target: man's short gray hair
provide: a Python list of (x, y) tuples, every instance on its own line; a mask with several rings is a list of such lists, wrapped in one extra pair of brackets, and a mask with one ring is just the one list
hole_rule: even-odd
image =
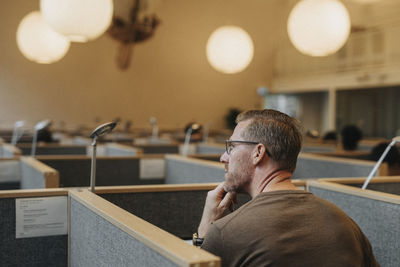
[(245, 129), (242, 134), (245, 140), (259, 142), (265, 145), (268, 150), (271, 154), (271, 158), (276, 162), (277, 162), (282, 170), (287, 170), (294, 173), (298, 155), (301, 149), (302, 142), (302, 138), (299, 121), (281, 112), (270, 109), (265, 109), (263, 110), (251, 110), (240, 113), (236, 118), (236, 122), (251, 120), (250, 124)]

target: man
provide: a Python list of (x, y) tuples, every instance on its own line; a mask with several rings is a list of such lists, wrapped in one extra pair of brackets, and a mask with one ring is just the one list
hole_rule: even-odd
[[(312, 193), (297, 189), (291, 182), (291, 176), (295, 169), (302, 139), (296, 120), (280, 112), (273, 110), (254, 110), (241, 113), (237, 118), (237, 125), (230, 139), (226, 144), (226, 151), (221, 157), (221, 162), (225, 163), (225, 181), (208, 193), (201, 221), (198, 230), (198, 238), (204, 238), (202, 248), (222, 258), (222, 266), (359, 266), (379, 266), (375, 259), (369, 242), (359, 228), (346, 214), (333, 204), (315, 196)], [(248, 193), (253, 199), (235, 211), (226, 215), (235, 200), (237, 191)]]

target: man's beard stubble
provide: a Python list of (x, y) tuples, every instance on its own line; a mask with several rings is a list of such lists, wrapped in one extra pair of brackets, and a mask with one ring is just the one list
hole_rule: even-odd
[(225, 175), (225, 182), (224, 189), (226, 192), (230, 192), (243, 193), (247, 191), (245, 189), (251, 180), (252, 174), (249, 167), (249, 164), (245, 164), (245, 165), (234, 172), (230, 171), (228, 167), (226, 167), (227, 171)]

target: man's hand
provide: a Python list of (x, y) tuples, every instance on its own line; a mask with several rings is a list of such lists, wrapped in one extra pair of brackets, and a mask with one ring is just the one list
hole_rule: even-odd
[(208, 192), (205, 204), (201, 221), (198, 229), (198, 233), (199, 237), (203, 238), (207, 232), (209, 227), (211, 223), (225, 216), (226, 212), (229, 208), (232, 212), (235, 204), (233, 203), (237, 203), (237, 196), (235, 192), (226, 192), (224, 189), (224, 182), (220, 184), (214, 189)]

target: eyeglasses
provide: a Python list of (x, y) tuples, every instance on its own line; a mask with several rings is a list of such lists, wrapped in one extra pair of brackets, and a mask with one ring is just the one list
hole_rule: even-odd
[[(235, 147), (233, 143), (245, 144), (250, 145), (256, 145), (261, 143), (259, 142), (248, 141), (236, 140), (227, 140), (225, 141), (226, 147), (226, 152), (229, 156), (234, 147)], [(271, 155), (267, 148), (266, 147), (266, 152), (268, 156), (272, 156)]]

